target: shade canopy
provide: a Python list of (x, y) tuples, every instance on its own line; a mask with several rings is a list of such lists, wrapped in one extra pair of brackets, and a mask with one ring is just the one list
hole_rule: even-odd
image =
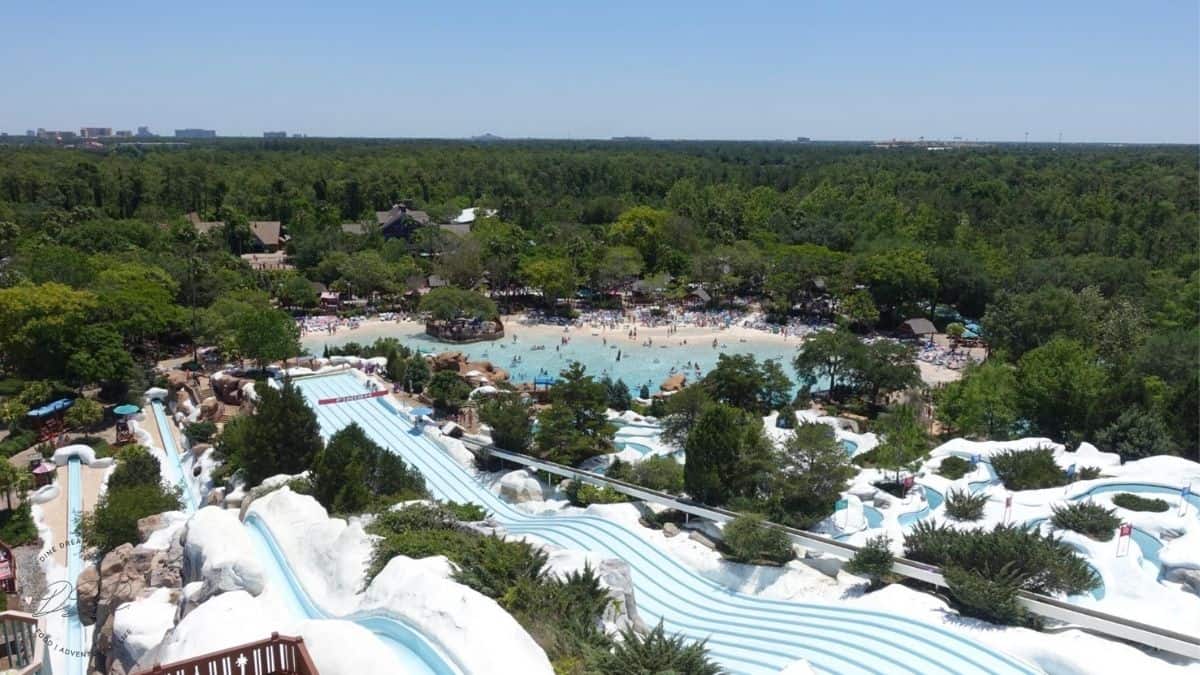
[(65, 410), (73, 404), (73, 400), (68, 398), (63, 398), (35, 409), (29, 411), (28, 416), (36, 418), (42, 418), (56, 414)]
[(135, 414), (139, 412), (140, 408), (132, 404), (124, 404), (114, 408), (113, 411), (115, 415), (126, 416)]
[(556, 382), (556, 378), (552, 376), (546, 375), (539, 375), (534, 378), (534, 384), (540, 386), (551, 386)]
[(424, 416), (431, 415), (434, 411), (428, 407), (415, 407), (410, 411), (413, 416)]

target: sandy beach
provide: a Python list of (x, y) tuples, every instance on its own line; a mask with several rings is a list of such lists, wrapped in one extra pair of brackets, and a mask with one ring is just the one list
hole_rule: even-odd
[[(724, 353), (749, 353), (764, 358), (781, 359), (790, 375), (791, 356), (805, 338), (797, 333), (772, 332), (744, 325), (713, 325), (645, 326), (626, 321), (609, 326), (598, 322), (564, 326), (527, 322), (524, 315), (503, 316), (506, 332), (504, 339), (490, 342), (459, 345), (436, 342), (425, 335), (423, 322), (404, 319), (381, 320), (377, 319), (363, 320), (355, 327), (340, 325), (332, 334), (322, 330), (311, 330), (301, 338), (302, 347), (314, 355), (320, 355), (325, 346), (339, 346), (348, 342), (369, 344), (382, 337), (395, 337), (408, 345), (427, 352), (462, 351), (476, 358), (488, 359), (512, 371), (516, 380), (531, 380), (534, 374), (554, 371), (555, 367), (546, 360), (554, 354), (539, 353), (531, 372), (523, 372), (516, 366), (526, 358), (520, 352), (536, 344), (543, 349), (569, 348), (562, 360), (577, 358), (580, 350), (595, 357), (584, 359), (595, 374), (608, 374), (607, 365), (614, 366), (613, 376), (622, 376), (631, 384), (648, 384), (654, 389), (665, 374), (689, 366), (699, 365), (702, 373), (715, 363), (717, 350)], [(962, 371), (917, 360), (922, 381), (935, 385), (960, 379)], [(601, 363), (605, 349), (618, 351), (628, 361), (618, 370), (611, 358)]]

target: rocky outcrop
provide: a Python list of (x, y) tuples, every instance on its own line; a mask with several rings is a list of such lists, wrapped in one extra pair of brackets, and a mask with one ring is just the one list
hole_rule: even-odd
[(504, 475), (501, 479), (499, 485), (499, 493), (502, 498), (514, 503), (519, 503), (531, 501), (543, 501), (545, 497), (540, 482), (526, 470), (517, 470)]
[(631, 570), (627, 562), (618, 558), (603, 558), (597, 554), (545, 546), (548, 556), (546, 568), (549, 574), (561, 578), (590, 569), (608, 594), (609, 602), (601, 618), (604, 630), (611, 635), (628, 628), (643, 633), (648, 629), (638, 612)]
[(682, 390), (686, 385), (687, 377), (680, 373), (676, 373), (667, 377), (660, 386), (660, 389), (664, 392), (676, 392)]
[(185, 611), (216, 595), (237, 590), (244, 590), (255, 596), (262, 592), (264, 585), (264, 573), (250, 539), (235, 513), (212, 506), (206, 506), (198, 511), (190, 520), (181, 537), (183, 552), (182, 579), (187, 585), (187, 606)]
[(1197, 595), (1200, 595), (1200, 569), (1182, 568), (1176, 568), (1166, 571), (1165, 580), (1180, 583), (1186, 591), (1187, 590)]
[[(115, 639), (114, 622), (121, 611), (157, 592), (168, 602), (175, 603), (180, 595), (183, 550), (178, 531), (166, 550), (142, 545), (135, 546), (126, 543), (105, 555), (98, 566), (90, 565), (84, 569), (76, 580), (76, 605), (80, 620), (85, 625), (94, 626), (92, 652), (96, 656), (92, 665), (94, 671), (106, 673), (126, 673), (134, 661), (121, 654), (123, 640)], [(150, 517), (139, 522), (139, 532), (147, 537), (158, 528), (168, 524), (160, 518)]]

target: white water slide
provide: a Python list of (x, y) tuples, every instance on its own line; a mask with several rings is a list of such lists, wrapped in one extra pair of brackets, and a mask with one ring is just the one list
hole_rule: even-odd
[(622, 525), (602, 517), (572, 513), (531, 515), (513, 508), (473, 478), (431, 439), (412, 433), (413, 426), (383, 397), (319, 406), (317, 400), (362, 394), (362, 383), (351, 373), (302, 378), (295, 382), (316, 411), (325, 438), (351, 423), (358, 423), (374, 441), (396, 453), (419, 470), (432, 494), (441, 499), (480, 504), (513, 535), (527, 534), (563, 547), (591, 551), (625, 560), (631, 567), (640, 612), (652, 624), (662, 620), (666, 629), (696, 640), (707, 640), (710, 654), (731, 673), (775, 673), (803, 657), (818, 671), (835, 673), (912, 674), (953, 673), (1031, 673), (1039, 671), (1015, 658), (993, 650), (948, 630), (904, 616), (837, 603), (780, 601), (738, 593), (702, 577)]

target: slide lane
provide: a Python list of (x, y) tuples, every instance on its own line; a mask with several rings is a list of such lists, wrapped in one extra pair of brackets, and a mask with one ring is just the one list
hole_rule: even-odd
[[(82, 466), (78, 457), (71, 457), (68, 461), (68, 488), (67, 579), (73, 586), (82, 571), (83, 563), (81, 542), (74, 532), (75, 525), (83, 515), (82, 476)], [(67, 667), (68, 675), (84, 675), (88, 659), (79, 655), (86, 651), (84, 644), (84, 628), (78, 615), (73, 591), (71, 601), (67, 609)]]
[[(817, 668), (831, 672), (892, 673), (973, 672), (989, 673), (1038, 672), (1015, 659), (986, 649), (959, 635), (925, 623), (886, 613), (832, 604), (779, 601), (736, 593), (705, 579), (618, 523), (596, 516), (564, 514), (534, 516), (519, 511), (491, 494), (430, 439), (409, 433), (411, 427), (383, 399), (314, 407), (326, 436), (355, 421), (377, 442), (399, 453), (422, 472), (432, 492), (439, 498), (480, 503), (511, 531), (566, 547), (593, 551), (624, 558), (633, 569), (640, 610), (653, 620), (662, 619), (667, 628), (697, 640), (707, 639), (712, 655), (736, 673), (776, 672), (798, 658), (806, 658)], [(299, 379), (298, 384), (310, 401), (362, 392), (361, 383), (351, 374)]]
[[(404, 675), (455, 675), (459, 672), (438, 650), (415, 629), (392, 617), (365, 613), (342, 617), (337, 617), (326, 612), (315, 603), (289, 567), (286, 557), (279, 548), (268, 526), (254, 514), (249, 514), (244, 524), (270, 583), (281, 595), (285, 605), (297, 618), (318, 619), (339, 618), (356, 623), (368, 629), (383, 641), (395, 655)], [(178, 446), (175, 442), (162, 403), (156, 400), (151, 403), (154, 415), (167, 459), (166, 471), (172, 475), (168, 479), (177, 482), (182, 491), (185, 511), (190, 514), (197, 510), (199, 501), (183, 467)], [(77, 484), (72, 473), (72, 485)]]

